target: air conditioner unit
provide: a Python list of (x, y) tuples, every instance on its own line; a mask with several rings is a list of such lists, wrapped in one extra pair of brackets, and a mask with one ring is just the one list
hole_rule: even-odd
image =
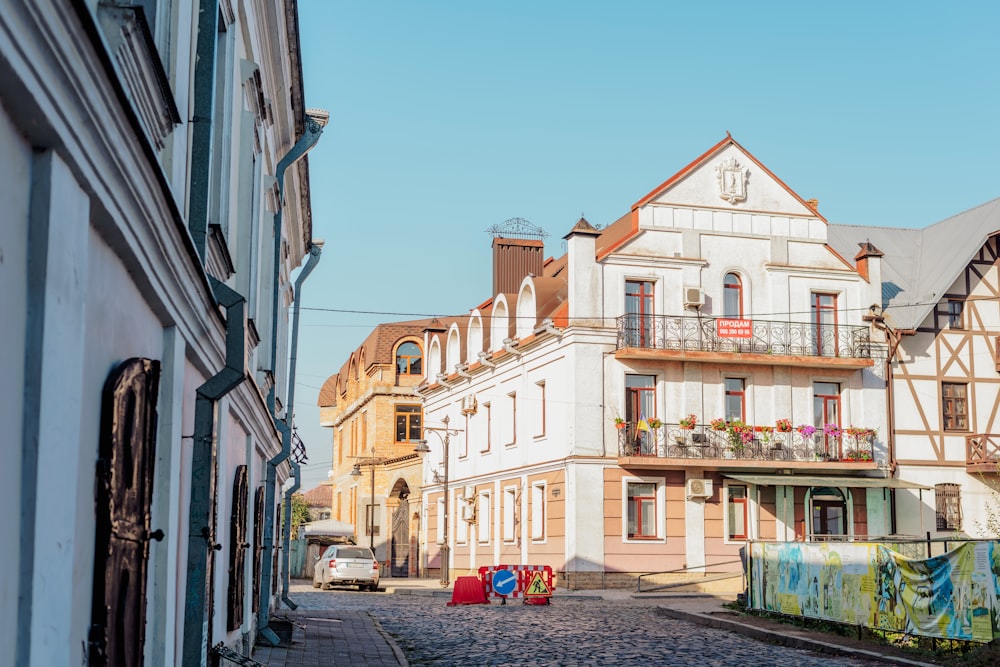
[(475, 414), (477, 411), (477, 401), (475, 395), (470, 395), (465, 396), (462, 401), (462, 408), (461, 412), (464, 414)]
[(686, 498), (710, 498), (713, 494), (713, 486), (711, 480), (691, 478), (686, 481)]
[(699, 308), (703, 306), (705, 302), (704, 290), (699, 287), (684, 287), (684, 301), (685, 307), (694, 307)]
[(466, 485), (464, 488), (463, 495), (466, 502), (474, 502), (475, 498), (475, 490), (474, 486), (470, 485)]
[(476, 509), (474, 504), (468, 503), (470, 504), (463, 504), (461, 508), (461, 519), (466, 522), (471, 523), (475, 522)]

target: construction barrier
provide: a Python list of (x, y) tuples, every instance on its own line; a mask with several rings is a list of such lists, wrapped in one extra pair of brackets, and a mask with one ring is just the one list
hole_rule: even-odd
[[(484, 566), (479, 568), (478, 572), (487, 597), (522, 599), (525, 604), (548, 604), (555, 589), (553, 572), (550, 566), (544, 565), (502, 565)], [(499, 571), (508, 571), (516, 575), (516, 584), (511, 592), (504, 594), (494, 590), (493, 583), (494, 575)]]

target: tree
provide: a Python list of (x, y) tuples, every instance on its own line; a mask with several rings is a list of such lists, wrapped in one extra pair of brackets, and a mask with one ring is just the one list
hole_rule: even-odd
[[(293, 536), (297, 536), (299, 527), (304, 523), (309, 522), (309, 507), (303, 494), (296, 493), (291, 496), (291, 530), (289, 534)], [(284, 501), (283, 499), (281, 512), (282, 522), (282, 527), (284, 527), (284, 519), (285, 515), (284, 506)]]

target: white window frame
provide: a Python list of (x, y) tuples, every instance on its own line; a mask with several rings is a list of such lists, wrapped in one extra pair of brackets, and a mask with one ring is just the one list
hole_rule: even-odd
[(456, 496), (455, 509), (458, 510), (459, 519), (456, 523), (456, 527), (455, 536), (457, 544), (468, 544), (469, 540), (469, 523), (461, 517), (462, 510), (472, 499), (468, 499), (463, 496)]
[(534, 543), (545, 543), (547, 536), (547, 522), (548, 518), (547, 505), (547, 482), (534, 482), (531, 486), (531, 541)]
[[(621, 538), (623, 543), (630, 544), (665, 544), (667, 540), (666, 535), (666, 480), (662, 477), (644, 477), (626, 476), (621, 479)], [(651, 483), (656, 484), (656, 536), (652, 538), (637, 539), (628, 537), (628, 484)]]
[(504, 543), (509, 544), (517, 543), (517, 528), (516, 524), (518, 495), (517, 493), (518, 487), (514, 486), (504, 487), (503, 494), (503, 511), (502, 538)]
[(477, 513), (477, 539), (480, 544), (488, 544), (491, 540), (491, 526), (492, 518), (491, 495), (491, 491), (484, 491), (479, 493)]

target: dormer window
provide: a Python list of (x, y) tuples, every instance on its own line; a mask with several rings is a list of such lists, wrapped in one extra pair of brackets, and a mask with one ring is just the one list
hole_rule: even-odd
[(419, 345), (413, 342), (406, 342), (398, 347), (396, 357), (396, 366), (398, 375), (422, 375), (422, 353)]

